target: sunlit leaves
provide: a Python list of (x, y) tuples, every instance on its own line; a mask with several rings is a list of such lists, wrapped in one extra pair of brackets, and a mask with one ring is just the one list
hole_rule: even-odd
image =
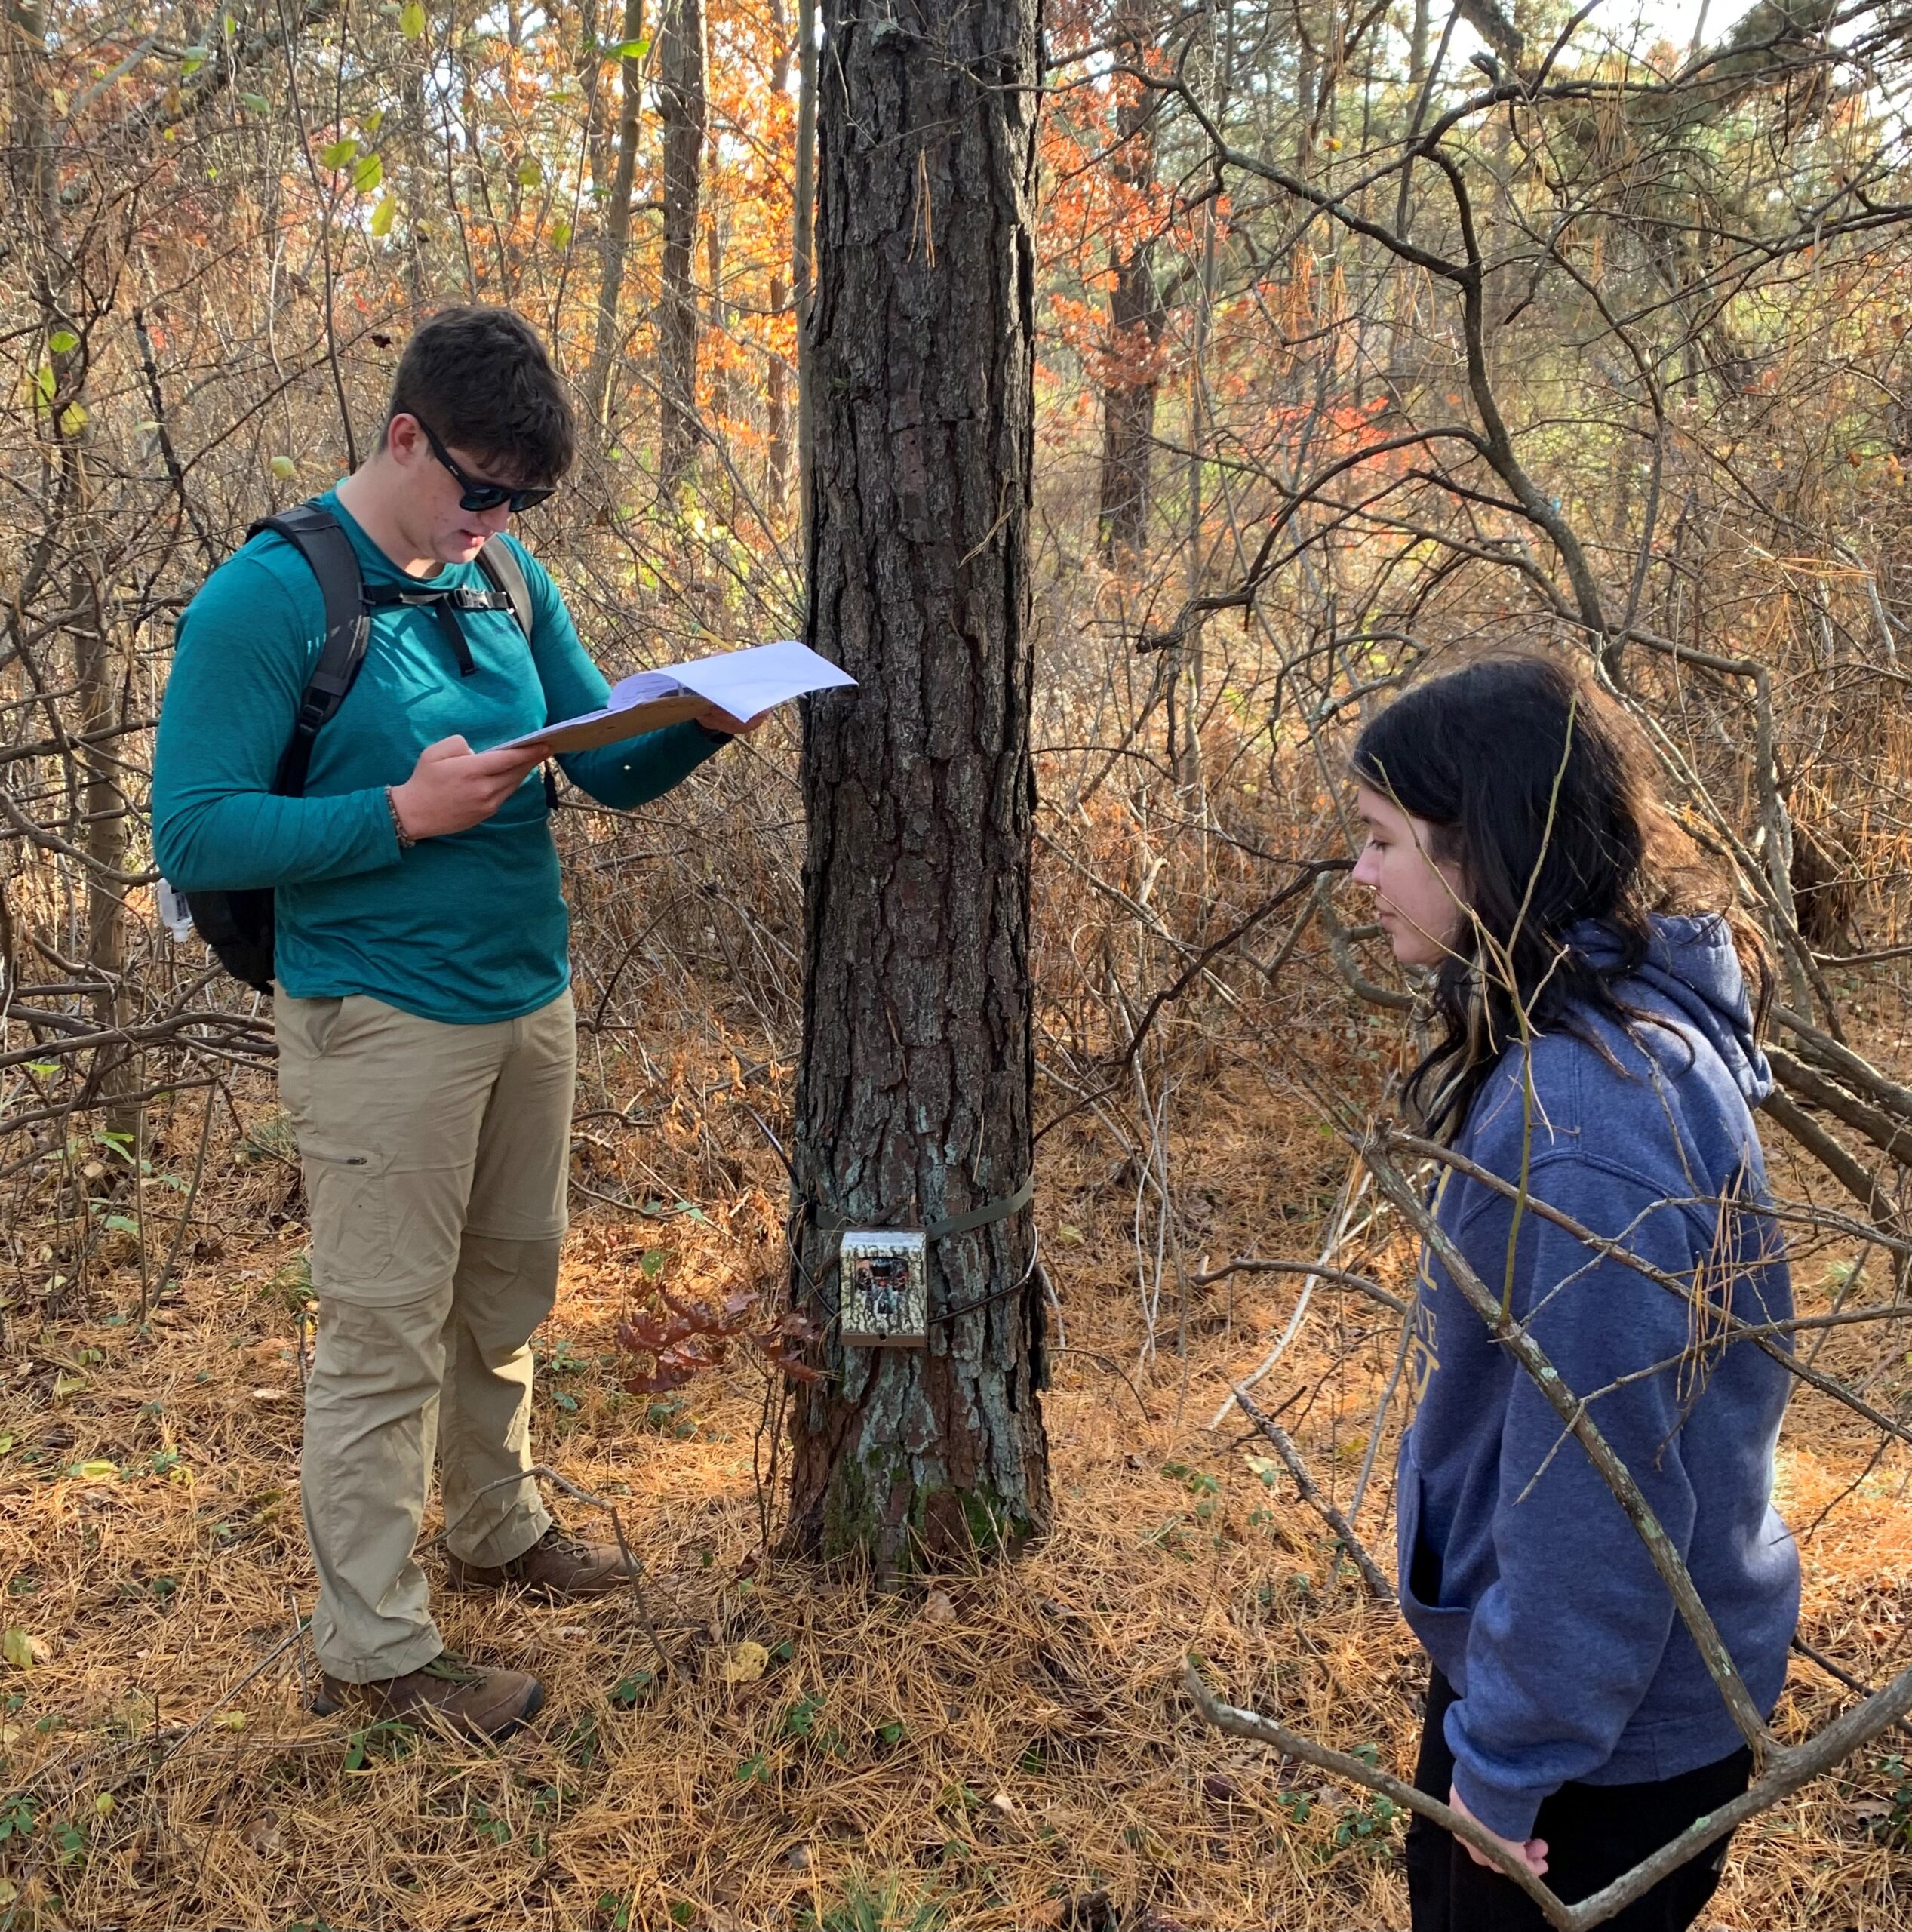
[(393, 226), (397, 210), (396, 198), (389, 194), (382, 198), (374, 209), (369, 223), (370, 231), (373, 237), (382, 239), (389, 235)]
[(343, 137), (321, 150), (319, 159), (322, 165), (334, 171), (342, 169), (351, 162), (359, 150), (359, 143), (355, 137)]
[(401, 33), (407, 38), (414, 40), (423, 38), (426, 30), (427, 20), (424, 7), (417, 0), (407, 0), (398, 14), (398, 25)]
[(383, 180), (383, 161), (377, 153), (372, 153), (361, 158), (352, 168), (352, 186), (361, 192), (370, 192), (378, 189)]

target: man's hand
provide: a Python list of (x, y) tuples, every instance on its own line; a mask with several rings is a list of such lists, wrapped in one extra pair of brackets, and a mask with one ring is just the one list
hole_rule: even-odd
[[(1525, 1865), (1535, 1876), (1544, 1876), (1548, 1869), (1548, 1844), (1537, 1838), (1522, 1842), (1505, 1839), (1489, 1833), (1513, 1859)], [(1476, 1864), (1489, 1869), (1495, 1869), (1491, 1862), (1478, 1848), (1458, 1837), (1455, 1841), (1460, 1844)], [(1453, 1810), (1471, 1820), (1474, 1817), (1451, 1783), (1448, 1803)]]
[(697, 715), (694, 721), (707, 730), (732, 736), (751, 734), (758, 729), (769, 714), (764, 712), (749, 721), (740, 721), (721, 708), (712, 706)]
[(420, 839), (459, 832), (480, 823), (492, 816), (548, 753), (538, 744), (473, 753), (463, 737), (455, 735), (429, 746), (421, 752), (410, 779), (391, 789), (392, 801), (407, 837)]

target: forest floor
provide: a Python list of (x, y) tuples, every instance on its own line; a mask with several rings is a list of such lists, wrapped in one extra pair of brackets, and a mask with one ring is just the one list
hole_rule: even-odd
[[(583, 1198), (557, 1315), (541, 1336), (536, 1441), (553, 1467), (616, 1509), (647, 1569), (645, 1589), (583, 1608), (439, 1592), (447, 1638), (471, 1654), (535, 1668), (549, 1697), (530, 1730), (496, 1749), (309, 1715), (312, 1664), (295, 1620), (312, 1593), (297, 1503), (304, 1241), (282, 1129), (263, 1103), (219, 1167), (218, 1212), (144, 1322), (131, 1259), (88, 1287), (88, 1318), (15, 1324), (0, 1395), (0, 1922), (17, 1926), (304, 1927), (1062, 1927), (1139, 1932), (1181, 1927), (1382, 1928), (1406, 1924), (1401, 1820), (1386, 1805), (1204, 1727), (1180, 1684), (1184, 1656), (1199, 1651), (1229, 1697), (1409, 1773), (1425, 1666), (1396, 1614), (1369, 1601), (1321, 1525), (1238, 1426), (1205, 1424), (1293, 1312), (1295, 1278), (1240, 1275), (1190, 1309), (1179, 1356), (1174, 1310), (1145, 1363), (1129, 1177), (1088, 1137), (1045, 1141), (1041, 1214), (1065, 1321), (1047, 1413), (1053, 1456), (1053, 1530), (1017, 1562), (885, 1593), (764, 1555), (764, 1377), (747, 1351), (671, 1398), (625, 1392), (614, 1331), (647, 1265), (681, 1293), (765, 1279), (778, 1251), (774, 1165), (746, 1157), (718, 1161), (695, 1214), (635, 1157), (581, 1143)], [(1733, 1928), (1912, 1927), (1912, 1778), (1903, 1735), (1742, 1829), (1709, 1924)], [(1912, 1611), (1912, 1521), (1904, 1472), (1818, 1401), (1795, 1401), (1782, 1458), (1782, 1506), (1806, 1537), (1806, 1636), (1868, 1682), (1902, 1668)], [(1327, 1292), (1262, 1390), (1344, 1503), (1354, 1483), (1396, 1333), (1373, 1303)], [(1269, 1135), (1265, 1106), (1211, 1097), (1202, 1188), (1218, 1227), (1264, 1230), (1262, 1253), (1311, 1251), (1345, 1168), (1309, 1122)], [(1783, 1735), (1822, 1721), (1848, 1695), (1802, 1658), (1778, 1719)], [(1358, 1521), (1369, 1548), (1391, 1551), (1391, 1420)], [(1406, 1245), (1383, 1223), (1363, 1238), (1354, 1264), (1405, 1287)], [(569, 1527), (604, 1534), (601, 1512), (554, 1494)], [(197, 1103), (180, 1140), (155, 1165), (189, 1164)]]

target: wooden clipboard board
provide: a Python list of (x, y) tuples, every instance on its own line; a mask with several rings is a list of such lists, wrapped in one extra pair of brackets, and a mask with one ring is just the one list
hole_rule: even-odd
[(556, 725), (536, 737), (554, 752), (569, 752), (598, 749), (692, 719), (710, 707), (707, 700), (692, 693), (684, 692), (583, 721)]

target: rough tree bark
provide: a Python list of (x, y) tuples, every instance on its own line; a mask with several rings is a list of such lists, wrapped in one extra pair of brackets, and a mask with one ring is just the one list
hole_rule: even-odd
[[(794, 1294), (825, 1324), (837, 1303), (833, 1241), (816, 1226), (819, 1212), (867, 1226), (920, 1226), (1014, 1195), (1030, 1171), (1033, 1058), (1029, 984), (1031, 646), (1029, 568), (1037, 32), (1035, 0), (905, 0), (878, 20), (846, 0), (826, 0), (819, 108), (810, 633), (816, 646), (858, 678), (859, 691), (813, 704), (802, 760), (807, 811), (804, 1037), (792, 1168), (800, 1208)], [(792, 1424), (792, 1545), (811, 1555), (865, 1554), (883, 1577), (972, 1552), (1013, 1548), (1047, 1518), (1040, 1288), (1028, 1208), (933, 1247), (927, 1348), (846, 1350), (832, 1332), (822, 1351), (827, 1378), (798, 1392)]]
[[(1103, 359), (1104, 433), (1099, 487), (1099, 529), (1104, 561), (1112, 564), (1124, 552), (1139, 556), (1145, 549), (1156, 410), (1160, 380), (1159, 357), (1167, 314), (1153, 270), (1153, 238), (1120, 240), (1112, 253), (1108, 350)], [(1110, 172), (1117, 182), (1144, 198), (1152, 192), (1156, 177), (1157, 118), (1162, 96), (1139, 82), (1117, 106), (1115, 141), (1109, 156)], [(1138, 67), (1154, 40), (1150, 0), (1119, 0), (1114, 20), (1117, 60), (1124, 66)]]
[(693, 272), (707, 126), (705, 26), (702, 0), (675, 0), (663, 31), (658, 105), (663, 130), (662, 292), (659, 321), (660, 369), (659, 481), (666, 488), (678, 481), (687, 466), (699, 436), (696, 398), (699, 315)]

